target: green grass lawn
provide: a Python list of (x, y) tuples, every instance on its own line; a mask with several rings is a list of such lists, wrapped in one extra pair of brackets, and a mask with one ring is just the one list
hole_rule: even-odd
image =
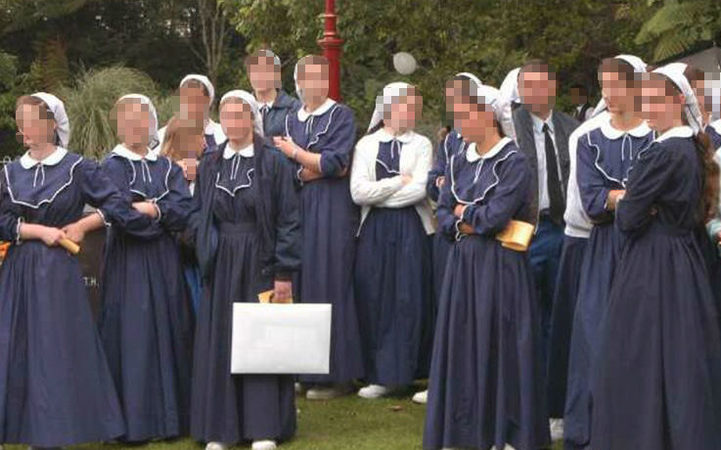
[[(290, 450), (302, 449), (325, 450), (391, 450), (420, 449), (421, 445), (425, 407), (413, 404), (408, 397), (401, 397), (377, 400), (364, 400), (352, 395), (344, 398), (326, 402), (310, 402), (298, 397), (297, 407), (299, 411), (297, 434), (293, 440), (284, 444), (279, 448)], [(111, 450), (130, 448), (134, 450), (202, 450), (204, 447), (188, 439), (171, 442), (155, 443), (139, 446), (132, 446), (117, 444), (92, 444), (75, 447), (84, 450), (96, 449)], [(22, 450), (21, 446), (6, 446), (6, 450)], [(553, 450), (559, 450), (563, 447), (558, 445)], [(249, 448), (249, 446), (238, 446), (237, 448)]]

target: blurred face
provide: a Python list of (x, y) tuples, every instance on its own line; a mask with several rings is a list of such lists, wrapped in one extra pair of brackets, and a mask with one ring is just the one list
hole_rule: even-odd
[(490, 106), (485, 105), (479, 106), (466, 101), (459, 101), (454, 104), (453, 111), (454, 123), (465, 139), (476, 142), (480, 142), (497, 133), (494, 115)]
[(117, 112), (117, 129), (120, 140), (126, 145), (132, 147), (147, 147), (150, 139), (149, 133), (151, 121), (151, 115), (148, 105), (140, 103), (139, 101), (129, 101), (118, 105)]
[(685, 100), (684, 96), (669, 88), (669, 82), (661, 77), (652, 77), (644, 81), (642, 87), (642, 93), (643, 115), (650, 127), (659, 133), (662, 133), (667, 130), (682, 123), (682, 119), (683, 104)]
[[(692, 83), (692, 87), (697, 98), (698, 103), (702, 113), (704, 116), (711, 111), (712, 107), (712, 96), (710, 86), (712, 83), (711, 79), (710, 81), (703, 80), (697, 80)], [(709, 87), (706, 87), (708, 83)]]
[(640, 111), (640, 94), (639, 89), (635, 88), (634, 83), (626, 80), (624, 74), (611, 71), (603, 72), (599, 75), (599, 80), (602, 90), (602, 95), (611, 114), (617, 114), (632, 113), (636, 111)]
[(238, 141), (244, 141), (253, 135), (253, 120), (251, 107), (239, 99), (232, 99), (221, 104), (220, 118), (220, 122), (223, 130), (228, 139)]
[(22, 143), (25, 147), (32, 148), (53, 143), (55, 136), (55, 122), (47, 117), (47, 112), (44, 106), (40, 105), (22, 104), (17, 108), (15, 116), (18, 130), (22, 137)]
[(570, 89), (571, 102), (575, 105), (582, 105), (586, 103), (588, 99), (586, 93), (581, 89), (577, 87), (574, 87)]
[(280, 69), (275, 66), (273, 58), (268, 56), (258, 56), (255, 60), (250, 62), (248, 75), (252, 86), (255, 91), (264, 91), (274, 89), (279, 89), (281, 86)]
[(299, 67), (299, 78), (298, 82), (301, 92), (302, 99), (304, 103), (320, 104), (328, 98), (329, 86), (328, 69), (326, 65), (320, 64), (313, 64), (309, 63)]
[(446, 83), (445, 92), (446, 107), (446, 111), (449, 116), (453, 116), (453, 109), (456, 97), (461, 94), (462, 88), (462, 80), (451, 80)]
[(193, 120), (199, 123), (204, 122), (209, 113), (209, 98), (201, 87), (184, 86), (179, 89), (180, 113), (180, 118), (184, 120)]
[(544, 68), (538, 67), (539, 68), (530, 67), (523, 71), (519, 77), (519, 93), (525, 105), (535, 114), (542, 114), (552, 109), (555, 104), (556, 90), (556, 83), (555, 74), (547, 72)]
[(416, 122), (420, 119), (422, 108), (422, 97), (415, 95), (415, 89), (409, 89), (405, 94), (393, 99), (390, 109), (384, 118), (385, 124), (397, 132), (403, 132), (415, 128)]

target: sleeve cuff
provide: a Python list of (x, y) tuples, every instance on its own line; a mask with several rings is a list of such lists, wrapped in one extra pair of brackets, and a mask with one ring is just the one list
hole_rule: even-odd
[(161, 221), (162, 217), (162, 213), (161, 209), (158, 205), (157, 201), (155, 200), (154, 200), (151, 202), (155, 209), (157, 214), (157, 216), (154, 220), (156, 223)]
[(304, 183), (301, 177), (301, 174), (303, 170), (303, 166), (299, 164), (299, 167), (296, 172), (296, 178), (300, 185), (302, 186)]
[(466, 223), (471, 224), (472, 222), (471, 218), (472, 218), (475, 207), (473, 204), (469, 204), (464, 206), (460, 220)]
[(460, 218), (455, 222), (454, 226), (455, 230), (455, 234), (454, 238), (456, 241), (460, 241), (464, 234), (460, 231), (460, 227), (463, 222)]
[(16, 229), (15, 244), (21, 244), (22, 242), (20, 230), (21, 225), (25, 222), (24, 221), (22, 217), (19, 217), (17, 220)]
[(96, 212), (100, 217), (104, 224), (106, 228), (110, 228), (112, 225), (106, 218), (105, 214), (103, 213), (101, 209), (97, 208), (99, 209), (96, 209)]

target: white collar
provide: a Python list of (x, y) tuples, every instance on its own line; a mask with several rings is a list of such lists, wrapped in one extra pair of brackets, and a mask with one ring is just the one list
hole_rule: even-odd
[(304, 122), (311, 116), (319, 116), (324, 114), (332, 107), (337, 103), (331, 98), (327, 98), (320, 106), (311, 112), (307, 112), (304, 105), (298, 110), (297, 115), (298, 119), (302, 122)]
[(144, 159), (151, 161), (156, 161), (158, 157), (157, 153), (148, 148), (145, 156), (139, 155), (128, 148), (122, 144), (118, 144), (112, 151), (112, 153), (125, 158), (132, 161), (140, 161)]
[(547, 124), (549, 129), (552, 134), (554, 133), (554, 127), (552, 117), (553, 119), (553, 109), (549, 114), (548, 118), (545, 120), (543, 120), (532, 113), (530, 113), (534, 125), (534, 129), (539, 132), (542, 132), (543, 126), (545, 124)]
[(673, 138), (691, 138), (694, 134), (693, 129), (690, 127), (685, 125), (671, 128), (665, 132), (656, 139), (656, 142), (662, 142), (668, 139)]
[(29, 150), (20, 158), (20, 162), (21, 166), (25, 169), (29, 169), (34, 167), (39, 163), (45, 166), (52, 166), (56, 165), (65, 157), (68, 152), (65, 148), (58, 146), (52, 153), (40, 161), (36, 160), (30, 156), (30, 152)]
[(240, 154), (241, 157), (246, 158), (250, 158), (254, 156), (254, 144), (252, 143), (240, 149), (235, 149), (231, 147), (231, 144), (229, 140), (225, 147), (223, 154), (223, 159), (230, 159), (237, 155), (235, 154)]
[(606, 138), (613, 140), (617, 139), (626, 134), (639, 138), (648, 135), (652, 130), (650, 129), (645, 121), (633, 129), (624, 131), (614, 128), (611, 124), (611, 115), (609, 114), (605, 119), (601, 126), (601, 131)]
[(474, 142), (470, 143), (467, 148), (466, 153), (466, 158), (469, 163), (474, 163), (481, 159), (489, 159), (497, 155), (511, 140), (509, 137), (504, 137), (488, 151), (485, 154), (481, 155), (476, 151), (476, 143)]
[(375, 132), (377, 137), (380, 142), (389, 142), (395, 140), (399, 141), (405, 144), (412, 142), (417, 136), (413, 130), (409, 130), (400, 135), (393, 135), (387, 132), (384, 128), (381, 128)]

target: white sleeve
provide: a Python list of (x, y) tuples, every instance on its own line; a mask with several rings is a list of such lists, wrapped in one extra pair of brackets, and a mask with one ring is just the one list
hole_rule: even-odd
[(428, 176), (432, 163), (432, 144), (428, 139), (424, 139), (423, 144), (420, 146), (418, 155), (416, 155), (415, 165), (411, 173), (412, 181), (398, 190), (381, 203), (381, 206), (392, 208), (399, 208), (416, 204), (425, 198), (427, 194), (426, 187)]
[(377, 181), (371, 178), (371, 165), (376, 163), (369, 156), (374, 154), (372, 146), (379, 144), (375, 141), (365, 136), (356, 146), (351, 169), (350, 182), (351, 195), (354, 202), (358, 205), (375, 205), (386, 199), (402, 187), (402, 178), (398, 176)]

